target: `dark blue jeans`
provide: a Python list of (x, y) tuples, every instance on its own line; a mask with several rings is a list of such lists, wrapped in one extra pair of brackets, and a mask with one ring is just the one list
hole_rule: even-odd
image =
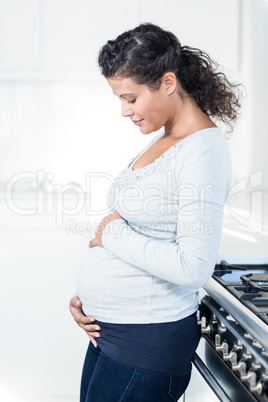
[(190, 380), (191, 373), (184, 376), (168, 376), (145, 372), (131, 368), (111, 358), (102, 352), (100, 348), (95, 348), (90, 341), (84, 364), (81, 383), (80, 398), (80, 402), (168, 402), (177, 401), (185, 391)]

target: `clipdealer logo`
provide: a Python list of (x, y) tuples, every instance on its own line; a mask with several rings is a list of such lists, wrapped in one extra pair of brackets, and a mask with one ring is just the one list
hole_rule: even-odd
[[(69, 183), (65, 184), (55, 183), (55, 176), (52, 172), (45, 173), (42, 169), (35, 172), (28, 171), (16, 173), (7, 182), (5, 190), (5, 198), (6, 204), (11, 211), (17, 215), (26, 216), (41, 215), (54, 216), (55, 227), (63, 227), (68, 221), (69, 217), (72, 217), (72, 226), (73, 224), (73, 217), (78, 215), (83, 212), (88, 216), (95, 216), (109, 214), (108, 208), (101, 209), (101, 208), (94, 209), (92, 198), (94, 184), (94, 180), (98, 181), (97, 185), (100, 185), (101, 180), (106, 180), (111, 184), (114, 179), (112, 175), (104, 172), (92, 172), (86, 173), (85, 180), (85, 189), (79, 183)], [(22, 190), (24, 194), (30, 195), (31, 202), (26, 203), (21, 198)]]
[[(258, 233), (263, 231), (263, 170), (259, 170), (249, 175), (249, 179), (243, 178), (234, 184), (231, 189), (229, 195), (227, 202), (227, 208), (230, 215), (233, 219), (243, 226), (251, 231)], [(241, 205), (241, 208), (239, 208), (239, 203), (242, 199), (247, 200), (249, 205)]]
[[(51, 172), (46, 173), (43, 169), (35, 172), (28, 171), (16, 173), (7, 181), (5, 195), (6, 204), (13, 213), (26, 216), (43, 215), (54, 218), (55, 227), (65, 227), (67, 234), (94, 235), (100, 220), (93, 222), (92, 217), (102, 217), (112, 212), (107, 208), (101, 208), (98, 202), (93, 202), (105, 181), (110, 185), (114, 183), (114, 177), (108, 173), (102, 172), (88, 172), (85, 176), (85, 186), (75, 183), (60, 184), (55, 182), (55, 175)], [(118, 199), (118, 191), (113, 194), (112, 204), (119, 206), (123, 216), (133, 217), (133, 219), (141, 213), (145, 213), (149, 216), (174, 213), (174, 207), (183, 215), (193, 217), (184, 221), (179, 229), (181, 234), (213, 233), (213, 222), (207, 222), (199, 216), (206, 216), (206, 208), (209, 208), (210, 191), (214, 189), (212, 185), (201, 186), (197, 188), (190, 183), (182, 185), (178, 188), (173, 188), (171, 179), (166, 190), (156, 183), (145, 185), (143, 191), (137, 182), (124, 185)], [(263, 202), (262, 198), (263, 172), (260, 170), (250, 175), (248, 181), (244, 177), (232, 186), (227, 202), (227, 208), (231, 218), (251, 231), (259, 232), (263, 231)], [(236, 208), (240, 201), (232, 203), (240, 196), (244, 194), (250, 195), (250, 205), (246, 208)], [(25, 203), (20, 196), (22, 188), (26, 194), (31, 194), (31, 202)], [(77, 218), (80, 213), (86, 214), (89, 219), (84, 218), (78, 222)], [(149, 229), (160, 231), (161, 227), (154, 228), (153, 223)], [(151, 193), (149, 198), (146, 193), (147, 189)], [(174, 231), (174, 226), (169, 230)]]

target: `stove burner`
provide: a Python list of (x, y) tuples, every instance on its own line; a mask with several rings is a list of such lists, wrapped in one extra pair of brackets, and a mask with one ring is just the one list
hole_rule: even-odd
[[(216, 265), (214, 270), (213, 277), (218, 282), (227, 290), (231, 293), (263, 321), (268, 325), (268, 264), (255, 264), (233, 265), (223, 260), (221, 263)], [(245, 272), (241, 276), (241, 269)]]
[(238, 270), (242, 270), (244, 271), (248, 269), (256, 269), (260, 268), (268, 270), (268, 264), (242, 264), (234, 265), (236, 264), (231, 264), (224, 260), (221, 260), (221, 262), (215, 266), (215, 270), (225, 271), (228, 270), (234, 270), (232, 269)]
[[(243, 283), (247, 288), (249, 292), (268, 292), (268, 274), (254, 274), (250, 273), (250, 274), (240, 276)], [(263, 283), (267, 284), (267, 287), (262, 287), (258, 285), (261, 284)]]

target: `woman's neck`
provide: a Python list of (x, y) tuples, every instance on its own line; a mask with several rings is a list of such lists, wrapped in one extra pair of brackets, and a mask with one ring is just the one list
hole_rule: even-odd
[(191, 98), (184, 98), (178, 105), (177, 107), (174, 107), (174, 111), (170, 119), (165, 126), (165, 132), (164, 137), (167, 137), (180, 140), (197, 131), (207, 128), (213, 127), (217, 127), (215, 123), (210, 119), (208, 115), (201, 110)]

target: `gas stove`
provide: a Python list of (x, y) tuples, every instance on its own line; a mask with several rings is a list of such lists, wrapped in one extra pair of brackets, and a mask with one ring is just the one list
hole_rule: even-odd
[(268, 264), (230, 264), (224, 260), (215, 266), (213, 275), (204, 287), (201, 296), (197, 319), (202, 331), (201, 345), (192, 361), (221, 401), (243, 402), (252, 401), (268, 402)]
[(243, 304), (258, 317), (268, 325), (268, 265), (237, 265), (229, 264), (225, 261), (221, 261), (221, 263), (217, 265), (214, 271), (213, 278), (214, 278)]

